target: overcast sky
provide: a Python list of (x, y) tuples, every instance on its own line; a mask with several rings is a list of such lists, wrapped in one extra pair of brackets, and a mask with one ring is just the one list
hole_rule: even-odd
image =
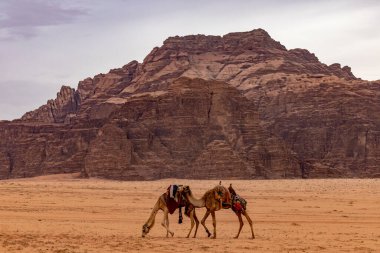
[(76, 88), (78, 81), (123, 65), (133, 60), (141, 62), (153, 47), (161, 45), (168, 36), (195, 34), (222, 35), (230, 32), (247, 31), (258, 28), (263, 28), (276, 40), (281, 42), (287, 49), (296, 48), (304, 48), (314, 53), (323, 63), (330, 64), (337, 62), (351, 67), (354, 74), (362, 79), (371, 80), (380, 79), (380, 1), (370, 0), (343, 1), (280, 0), (276, 1), (186, 0), (64, 0), (0, 0), (0, 119), (13, 119), (46, 103), (47, 99), (55, 98), (62, 84)]

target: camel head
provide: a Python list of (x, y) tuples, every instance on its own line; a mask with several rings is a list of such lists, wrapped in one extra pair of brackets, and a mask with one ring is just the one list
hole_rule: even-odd
[(232, 184), (231, 183), (228, 189), (229, 191), (232, 195), (237, 195), (235, 191), (232, 187)]
[(150, 229), (150, 227), (146, 224), (144, 224), (142, 228), (142, 236), (143, 238), (149, 233)]
[(184, 190), (184, 187), (186, 187), (182, 185), (178, 185), (177, 192), (176, 191), (177, 196), (178, 196), (182, 194), (183, 194)]
[(192, 194), (191, 191), (190, 187), (186, 185), (182, 187), (182, 193), (186, 196), (187, 195), (191, 195)]

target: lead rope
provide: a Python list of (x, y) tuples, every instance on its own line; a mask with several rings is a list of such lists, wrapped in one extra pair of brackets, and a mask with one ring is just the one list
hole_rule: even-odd
[(178, 223), (181, 224), (183, 219), (182, 212), (182, 207), (179, 207), (179, 218)]

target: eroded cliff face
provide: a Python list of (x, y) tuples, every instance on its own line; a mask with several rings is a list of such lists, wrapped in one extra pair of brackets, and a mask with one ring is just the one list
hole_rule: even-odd
[(141, 96), (132, 96), (124, 100), (123, 106), (113, 113), (108, 124), (100, 129), (96, 138), (91, 142), (89, 151), (86, 157), (85, 171), (90, 176), (96, 176), (129, 179), (149, 179), (173, 177), (190, 178), (247, 178), (260, 177), (264, 178), (288, 176), (299, 176), (295, 158), (282, 141), (269, 134), (260, 126), (258, 114), (251, 102), (243, 96), (240, 92), (223, 82), (207, 81), (200, 79), (180, 78), (171, 84), (166, 92), (145, 94)]
[(276, 91), (269, 92), (262, 98), (267, 101), (259, 106), (262, 127), (274, 133), (286, 143), (298, 156), (300, 160), (304, 160), (313, 165), (310, 176), (315, 177), (323, 177), (332, 175), (339, 176), (356, 176), (361, 175), (372, 176), (379, 175), (380, 170), (379, 149), (378, 143), (380, 135), (380, 117), (379, 113), (380, 87), (378, 82), (369, 82), (361, 81), (349, 82), (333, 77), (324, 77), (312, 83), (307, 83), (307, 88), (303, 87), (307, 81), (303, 77)]
[(34, 124), (19, 122), (15, 123), (0, 123), (0, 175), (1, 179), (12, 178), (29, 177), (39, 175), (61, 173), (79, 172), (84, 165), (83, 157), (86, 155), (89, 141), (97, 134), (97, 129), (87, 128), (83, 129), (79, 128), (73, 129), (70, 125), (56, 124)]
[(304, 49), (287, 49), (261, 29), (249, 32), (228, 34), (223, 36), (196, 35), (168, 38), (161, 47), (155, 49), (140, 63), (134, 61), (120, 68), (79, 82), (77, 90), (63, 86), (56, 99), (12, 122), (0, 122), (0, 178), (33, 176), (43, 174), (81, 171), (84, 176), (90, 176), (131, 180), (152, 179), (172, 177), (189, 178), (271, 178), (294, 177), (368, 177), (380, 175), (379, 146), (380, 121), (379, 106), (380, 83), (365, 81), (355, 78), (349, 67), (338, 64), (327, 65), (320, 63), (315, 55)]

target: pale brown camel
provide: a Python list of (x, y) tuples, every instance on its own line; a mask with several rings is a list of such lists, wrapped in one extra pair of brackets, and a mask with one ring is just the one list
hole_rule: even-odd
[[(169, 210), (167, 204), (167, 197), (168, 193), (163, 193), (158, 199), (155, 205), (147, 222), (143, 225), (142, 230), (142, 237), (145, 237), (149, 233), (150, 229), (154, 226), (156, 215), (160, 209), (164, 212), (164, 217), (161, 223), (162, 225), (167, 231), (166, 237), (170, 235), (173, 236), (175, 232), (170, 231), (169, 226), (169, 220), (168, 216)], [(183, 198), (181, 199), (184, 200), (180, 204), (181, 207), (185, 206), (185, 214), (190, 217), (191, 223), (191, 227), (189, 232), (187, 238), (189, 237), (194, 226), (194, 223), (196, 226), (194, 236), (195, 239), (199, 225), (199, 221), (196, 215), (194, 206), (187, 201)], [(182, 194), (182, 189), (177, 192), (178, 195)]]
[(228, 189), (231, 195), (232, 201), (232, 203), (231, 208), (238, 217), (240, 225), (238, 233), (234, 238), (238, 238), (242, 228), (244, 224), (242, 218), (242, 214), (245, 216), (250, 226), (253, 240), (255, 238), (254, 234), (252, 221), (247, 212), (247, 211), (246, 207), (247, 203), (243, 198), (236, 194), (235, 190), (232, 188), (232, 184), (231, 183)]
[(201, 222), (207, 233), (209, 238), (211, 234), (205, 224), (206, 219), (210, 214), (212, 215), (214, 232), (212, 238), (216, 239), (216, 224), (215, 211), (221, 210), (223, 208), (230, 208), (222, 205), (225, 203), (231, 203), (231, 197), (229, 191), (223, 186), (219, 185), (206, 192), (201, 199), (197, 199), (193, 196), (189, 186), (183, 186), (183, 193), (186, 198), (194, 207), (199, 208), (204, 207), (206, 208), (206, 212)]

